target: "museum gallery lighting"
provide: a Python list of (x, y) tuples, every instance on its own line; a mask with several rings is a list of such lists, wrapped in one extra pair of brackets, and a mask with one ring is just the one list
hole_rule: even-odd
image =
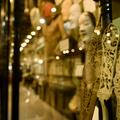
[(75, 53), (75, 49), (71, 49), (72, 54), (74, 51)]
[(80, 52), (82, 50), (84, 49), (81, 47), (79, 47)]
[(25, 39), (25, 42), (28, 43), (31, 41), (29, 39)]
[(39, 20), (40, 24), (45, 24), (46, 22), (44, 18), (40, 18), (40, 22)]
[(23, 48), (27, 46), (27, 42), (26, 44), (25, 42), (21, 44), (21, 48), (22, 46)]
[(27, 35), (27, 39), (32, 39), (32, 36), (31, 35)]
[(37, 25), (36, 30), (40, 31), (38, 30), (41, 30), (41, 26), (38, 26)]
[(34, 32), (33, 30), (31, 33), (32, 36), (35, 36), (36, 34), (35, 30)]
[(64, 49), (63, 54), (69, 54), (69, 50), (65, 50)]
[(43, 60), (41, 59), (39, 59), (38, 62), (39, 64), (43, 64)]
[(23, 50), (23, 47), (20, 47), (20, 52), (24, 51)]
[[(21, 43), (20, 52), (22, 52), (24, 48), (24, 47), (28, 46), (27, 45), (33, 37), (34, 36), (36, 35), (36, 31), (32, 31), (29, 36), (28, 34), (26, 37), (26, 38), (22, 44)], [(36, 30), (40, 30), (41, 28), (41, 26), (37, 26), (36, 29)]]
[(60, 58), (60, 56), (56, 56), (56, 60), (59, 60)]

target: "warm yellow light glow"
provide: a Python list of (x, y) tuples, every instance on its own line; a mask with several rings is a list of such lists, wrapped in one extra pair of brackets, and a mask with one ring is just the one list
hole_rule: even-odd
[(75, 52), (75, 49), (71, 49), (71, 52)]
[(28, 13), (29, 11), (28, 7), (27, 9), (26, 7), (24, 10), (25, 13)]
[(23, 60), (26, 61), (27, 61), (27, 58), (24, 57)]
[(114, 35), (117, 37), (115, 38), (119, 38), (119, 34)]
[(43, 60), (41, 59), (37, 61), (39, 62), (37, 63), (42, 64), (43, 62)]
[(68, 54), (69, 52), (69, 50), (65, 50), (64, 49), (63, 54)]
[(83, 48), (81, 47), (79, 47), (80, 52)]
[(22, 42), (21, 47), (26, 47), (27, 45), (27, 43), (23, 43)]
[(34, 32), (33, 30), (31, 33), (32, 36), (35, 36), (36, 34), (35, 30)]
[(25, 101), (25, 103), (29, 103), (30, 101), (30, 99), (28, 97)]
[(54, 6), (51, 10), (52, 13), (53, 11), (53, 13), (57, 11), (57, 10)]
[(45, 24), (45, 19), (43, 18), (41, 18), (40, 21), (41, 24)]
[(35, 57), (34, 62), (37, 62), (38, 60), (38, 58), (36, 58)]
[(41, 77), (38, 75), (36, 75), (35, 78), (38, 79)]
[(98, 35), (102, 34), (101, 33), (100, 30), (94, 30), (94, 32)]
[(107, 40), (107, 43), (110, 44), (111, 42), (111, 40)]
[(63, 54), (66, 54), (66, 51), (64, 49)]
[(23, 47), (20, 47), (20, 52), (24, 51), (23, 50)]
[(107, 33), (106, 36), (109, 37), (110, 35), (110, 33)]
[(41, 30), (41, 26), (37, 26), (36, 29), (37, 30)]
[(32, 36), (31, 35), (27, 35), (27, 37), (28, 39), (32, 39)]
[(10, 3), (13, 3), (13, 0), (10, 0)]
[(12, 70), (12, 65), (10, 64), (8, 68), (10, 70)]
[(13, 41), (11, 44), (12, 48), (14, 45)]
[(29, 39), (25, 39), (25, 42), (28, 43), (31, 41)]
[(59, 60), (61, 58), (58, 56), (56, 56), (56, 59)]
[(69, 50), (66, 50), (67, 55), (69, 52)]

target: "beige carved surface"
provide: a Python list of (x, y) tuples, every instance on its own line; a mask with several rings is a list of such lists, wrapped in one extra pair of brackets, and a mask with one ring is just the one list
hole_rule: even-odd
[(104, 32), (102, 40), (102, 62), (101, 67), (102, 65), (101, 72), (100, 81), (100, 85), (98, 93), (98, 97), (103, 99), (104, 100), (108, 100), (110, 97), (112, 93), (113, 87), (113, 80), (116, 61), (118, 47), (119, 39), (119, 35), (117, 27), (112, 24), (110, 24), (106, 29)]
[(84, 79), (86, 79), (81, 82), (80, 99), (80, 120), (91, 120), (94, 112), (94, 110), (96, 103), (97, 97), (97, 93), (99, 86), (99, 75), (100, 71), (101, 55), (101, 36), (99, 36), (94, 33), (92, 37), (88, 43), (86, 45), (87, 50), (86, 57), (85, 71), (85, 75)]

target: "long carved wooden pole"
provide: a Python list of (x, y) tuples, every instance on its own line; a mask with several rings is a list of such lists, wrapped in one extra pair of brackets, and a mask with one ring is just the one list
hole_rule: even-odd
[[(102, 69), (100, 80), (100, 87), (98, 92), (98, 96), (102, 107), (103, 119), (103, 120), (107, 120), (111, 119), (111, 120), (113, 119), (111, 115), (107, 113), (109, 113), (108, 110), (112, 111), (111, 99), (110, 99), (112, 92), (112, 81), (114, 76), (113, 76), (115, 71), (114, 70), (117, 52), (118, 40), (116, 37), (114, 37), (114, 33), (118, 33), (117, 32), (117, 30), (114, 32), (111, 30), (110, 29), (116, 28), (112, 25), (108, 26), (112, 21), (112, 1), (110, 0), (100, 0), (101, 9), (101, 13), (102, 23), (103, 30), (106, 29), (104, 32), (102, 39), (102, 65), (101, 69)], [(113, 47), (112, 43), (113, 41), (117, 43)], [(105, 103), (109, 104), (109, 106), (105, 106), (107, 105)], [(114, 40), (112, 39), (114, 38)], [(108, 40), (109, 38), (109, 42)]]
[(21, 31), (23, 31), (26, 29), (23, 30), (22, 27), (23, 26), (24, 26), (22, 22), (24, 10), (24, 0), (14, 0), (14, 49), (13, 64), (13, 70), (12, 85), (12, 120), (19, 120), (19, 83), (21, 79), (20, 68), (20, 50), (19, 52), (20, 45), (21, 35), (22, 37)]
[(9, 43), (10, 33), (9, 35), (10, 31), (9, 32), (10, 25), (9, 27), (10, 19), (10, 7), (9, 0), (0, 0), (0, 120), (7, 120), (8, 114), (8, 71), (9, 55)]

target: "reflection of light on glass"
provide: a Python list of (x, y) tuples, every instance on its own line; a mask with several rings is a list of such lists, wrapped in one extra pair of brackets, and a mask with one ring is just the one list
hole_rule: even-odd
[(24, 10), (25, 13), (28, 13), (29, 11), (28, 7), (27, 9), (26, 7)]
[(35, 57), (34, 62), (37, 62), (38, 60), (38, 58), (36, 58)]
[(27, 45), (27, 43), (23, 43), (22, 42), (21, 47), (26, 47)]
[(68, 54), (69, 52), (69, 50), (65, 50), (64, 49), (63, 54)]
[(13, 3), (13, 0), (10, 0), (10, 3)]
[(37, 63), (42, 64), (43, 62), (43, 60), (41, 59), (37, 61), (39, 62)]
[(29, 97), (28, 99), (25, 100), (25, 103), (29, 103), (30, 101)]
[(66, 54), (66, 51), (64, 49), (63, 54)]
[(56, 56), (56, 59), (59, 60), (61, 58), (58, 56)]
[(107, 33), (106, 36), (109, 37), (110, 35), (110, 33)]
[(3, 20), (2, 25), (3, 26), (7, 25), (6, 24)]
[(109, 3), (107, 3), (106, 6), (109, 6)]
[(107, 12), (108, 11), (111, 9), (107, 8)]
[(100, 35), (101, 31), (100, 33), (100, 30), (96, 30), (98, 29), (94, 30), (94, 32), (98, 35)]
[(20, 52), (24, 51), (23, 50), (23, 47), (20, 47)]
[(25, 42), (28, 43), (29, 43), (30, 40), (29, 39), (25, 39)]
[(11, 70), (12, 70), (12, 65), (9, 65), (8, 69)]
[(83, 48), (81, 47), (79, 47), (80, 52)]
[(28, 39), (32, 39), (32, 36), (31, 35), (27, 35), (27, 37)]
[(69, 52), (69, 50), (66, 50), (67, 55)]
[(116, 34), (115, 37), (118, 38), (119, 38), (119, 34)]
[(13, 41), (11, 44), (12, 48), (14, 45)]
[(41, 77), (38, 75), (36, 75), (35, 78), (38, 79)]
[(107, 40), (107, 43), (110, 44), (111, 42), (111, 40)]
[(52, 9), (51, 7), (51, 12), (54, 12), (52, 13), (56, 12), (57, 9), (54, 7)]
[(37, 30), (41, 30), (41, 26), (37, 26), (36, 29)]
[(75, 52), (75, 49), (71, 49), (71, 52)]
[(27, 58), (23, 58), (24, 61), (27, 61)]
[(32, 36), (35, 36), (36, 34), (35, 30), (34, 32), (33, 30), (31, 33)]
[(13, 47), (11, 50), (11, 53), (15, 52), (14, 51)]
[(45, 24), (45, 19), (43, 18), (41, 18), (40, 21), (41, 24)]
[(13, 53), (10, 53), (10, 57), (13, 57)]

